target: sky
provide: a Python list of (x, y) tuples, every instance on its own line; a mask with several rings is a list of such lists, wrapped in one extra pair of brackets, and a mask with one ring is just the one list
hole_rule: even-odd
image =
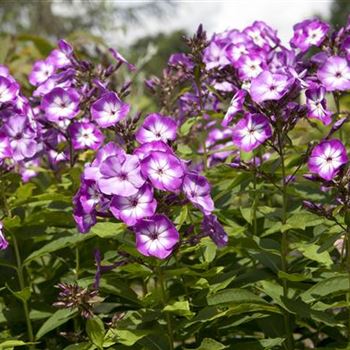
[[(241, 29), (249, 25), (255, 20), (262, 20), (274, 28), (277, 29), (280, 37), (284, 42), (288, 42), (292, 35), (292, 28), (294, 24), (304, 19), (317, 15), (321, 15), (327, 18), (332, 0), (242, 0), (220, 1), (192, 0), (190, 1), (174, 1), (176, 4), (176, 10), (171, 12), (163, 19), (154, 18), (143, 23), (141, 28), (131, 28), (126, 36), (126, 40), (134, 40), (148, 34), (153, 34), (161, 32), (169, 32), (178, 29), (186, 29), (189, 33), (193, 33), (201, 22), (209, 34), (222, 31), (229, 28), (234, 28)], [(127, 6), (132, 6), (132, 3), (140, 3), (140, 1), (130, 1), (126, 1)]]

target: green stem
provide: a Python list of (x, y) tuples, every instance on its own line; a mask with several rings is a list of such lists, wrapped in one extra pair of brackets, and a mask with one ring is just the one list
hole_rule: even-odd
[(253, 233), (255, 237), (257, 234), (257, 206), (258, 202), (257, 187), (257, 183), (256, 164), (256, 157), (254, 154), (253, 159), (254, 164), (253, 179), (253, 188), (254, 194), (252, 210), (252, 215), (253, 229)]
[[(277, 134), (278, 141), (279, 153), (281, 161), (282, 181), (282, 215), (281, 220), (283, 227), (287, 220), (287, 203), (288, 199), (287, 192), (287, 188), (288, 184), (286, 180), (286, 174), (284, 152), (283, 147), (282, 136), (279, 130)], [(292, 330), (290, 316), (287, 310), (283, 310), (284, 323), (286, 332), (287, 340), (285, 346), (287, 350), (294, 350), (294, 345), (293, 332)], [(283, 230), (282, 234), (281, 247), (281, 267), (283, 272), (288, 273), (288, 263), (287, 259), (288, 251), (288, 235), (287, 231)], [(284, 298), (288, 298), (288, 284), (286, 280), (282, 278), (283, 294)]]
[(79, 249), (78, 245), (76, 245), (75, 250), (75, 261), (76, 265), (75, 270), (75, 275), (77, 281), (79, 278), (80, 262), (80, 258)]
[[(163, 272), (161, 267), (160, 266), (157, 270), (158, 274), (158, 279), (161, 291), (162, 303), (164, 308), (166, 305), (166, 299), (165, 286)], [(174, 350), (174, 342), (172, 326), (170, 316), (168, 312), (165, 312), (166, 321), (168, 334), (170, 349), (170, 350)]]
[[(25, 289), (25, 281), (23, 271), (23, 267), (20, 254), (18, 243), (16, 238), (14, 234), (10, 232), (12, 239), (15, 255), (17, 267), (16, 272), (17, 270), (17, 275), (21, 291)], [(27, 300), (22, 299), (24, 314), (26, 322), (28, 337), (30, 342), (34, 342), (35, 338), (34, 337), (33, 329), (30, 318), (28, 305)], [(11, 211), (7, 201), (6, 194), (4, 186), (4, 182), (1, 178), (0, 182), (1, 184), (1, 193), (4, 207), (4, 211), (7, 217), (11, 218)], [(29, 346), (29, 349), (35, 350), (35, 344)]]
[[(18, 245), (17, 240), (14, 234), (11, 234), (14, 248), (17, 266), (17, 274), (20, 287), (21, 291), (25, 289), (25, 282), (23, 272), (23, 267), (21, 259)], [(29, 309), (28, 304), (26, 300), (22, 300), (25, 319), (26, 321), (28, 336), (30, 342), (34, 342), (34, 337), (33, 330), (29, 314)], [(32, 345), (29, 348), (34, 350), (36, 346)]]
[(345, 238), (346, 240), (346, 261), (349, 285), (348, 290), (346, 297), (347, 302), (348, 306), (348, 328), (347, 330), (348, 342), (350, 345), (350, 309), (349, 305), (350, 301), (350, 228), (348, 225), (348, 227)]

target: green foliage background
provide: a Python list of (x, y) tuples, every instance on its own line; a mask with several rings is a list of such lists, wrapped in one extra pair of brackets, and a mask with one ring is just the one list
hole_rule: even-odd
[[(193, 246), (186, 246), (175, 252), (174, 256), (165, 262), (143, 257), (136, 251), (132, 234), (120, 223), (104, 221), (99, 223), (87, 235), (78, 234), (72, 218), (72, 196), (77, 190), (83, 164), (92, 154), (84, 154), (74, 169), (64, 168), (55, 173), (44, 169), (30, 183), (24, 184), (13, 174), (1, 177), (1, 207), (10, 248), (0, 254), (0, 349), (22, 348), (60, 350), (124, 349), (147, 350), (172, 349), (169, 333), (173, 338), (176, 349), (218, 350), (223, 349), (285, 349), (285, 314), (289, 317), (295, 336), (295, 349), (348, 349), (349, 309), (349, 276), (343, 256), (335, 249), (334, 242), (344, 234), (340, 226), (305, 211), (300, 203), (305, 199), (328, 203), (328, 195), (319, 191), (318, 185), (307, 181), (298, 175), (295, 183), (288, 187), (287, 213), (282, 210), (282, 194), (268, 181), (257, 181), (254, 173), (241, 172), (222, 163), (205, 171), (213, 187), (212, 194), (217, 209), (216, 213), (229, 235), (229, 245), (219, 250), (208, 238)], [(184, 49), (179, 33), (142, 39), (127, 51), (134, 62), (144, 68), (134, 77), (135, 87), (129, 102), (144, 113), (157, 109), (153, 100), (146, 95), (142, 83), (146, 76), (159, 73), (170, 53)], [(103, 253), (102, 265), (110, 265), (120, 257), (119, 251), (127, 251), (132, 262), (103, 274), (100, 289), (101, 300), (94, 310), (96, 316), (86, 322), (76, 310), (59, 310), (51, 305), (56, 301), (58, 292), (56, 285), (60, 282), (76, 283), (87, 288), (92, 285), (96, 268), (93, 256), (96, 247)], [(0, 63), (6, 63), (29, 94), (31, 88), (26, 80), (34, 60), (45, 57), (54, 47), (51, 32), (43, 36), (16, 33), (19, 28), (12, 24), (12, 33), (1, 36)], [(290, 176), (300, 165), (300, 175), (305, 171), (303, 153), (310, 142), (321, 138), (327, 131), (301, 123), (290, 137), (294, 143), (287, 146), (286, 171)], [(94, 60), (104, 59), (101, 53), (107, 46), (100, 37), (81, 31), (69, 34), (67, 28), (66, 37), (79, 51)], [(189, 206), (171, 208), (179, 232), (184, 233), (192, 224), (199, 233), (200, 215)], [(199, 116), (194, 116), (182, 129), (177, 149), (182, 157), (196, 160), (198, 145), (195, 141), (187, 142), (191, 135), (191, 122)], [(283, 175), (279, 158), (272, 156), (261, 168), (279, 182)], [(289, 244), (286, 271), (283, 267), (282, 235), (288, 231)], [(4, 10), (8, 3), (2, 2), (3, 20), (19, 13), (16, 7)], [(160, 54), (150, 53), (148, 60), (143, 59), (151, 44), (159, 46)], [(333, 21), (338, 21), (342, 14), (335, 3)], [(348, 98), (343, 98), (341, 108), (348, 108)], [(288, 297), (283, 296), (284, 286), (288, 286)], [(241, 154), (242, 158), (249, 159), (252, 154)], [(24, 318), (27, 311), (31, 324)], [(32, 331), (33, 343), (28, 342)], [(17, 2), (25, 9), (26, 3)], [(348, 224), (340, 217), (341, 224)]]

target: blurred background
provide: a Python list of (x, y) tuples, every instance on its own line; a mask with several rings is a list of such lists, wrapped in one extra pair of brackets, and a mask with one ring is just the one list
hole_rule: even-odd
[(292, 34), (293, 24), (308, 17), (317, 16), (330, 21), (335, 27), (344, 24), (350, 11), (350, 0), (272, 0), (190, 1), (157, 0), (143, 1), (134, 1), (102, 0), (98, 1), (58, 0), (0, 0), (0, 30), (1, 34), (0, 63), (11, 63), (11, 68), (18, 79), (23, 80), (28, 71), (33, 60), (44, 57), (55, 45), (58, 38), (65, 38), (77, 45), (85, 45), (93, 43), (98, 46), (115, 47), (142, 70), (145, 75), (158, 74), (165, 65), (170, 54), (185, 49), (181, 37), (187, 33), (192, 34), (201, 22), (209, 34), (231, 28), (243, 28), (256, 20), (262, 20), (277, 29), (283, 41), (287, 43)]

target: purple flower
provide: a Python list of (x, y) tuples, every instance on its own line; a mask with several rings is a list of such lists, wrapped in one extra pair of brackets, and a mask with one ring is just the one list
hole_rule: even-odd
[(127, 61), (118, 51), (112, 48), (109, 48), (109, 50), (115, 60), (124, 64), (126, 64), (126, 65), (130, 71), (132, 71), (136, 70), (136, 67), (132, 64)]
[(55, 68), (56, 68), (52, 60), (48, 59), (44, 60), (42, 60), (36, 61), (29, 76), (29, 81), (32, 85), (37, 86), (43, 83), (55, 72)]
[(35, 155), (39, 148), (37, 141), (35, 140), (36, 134), (30, 127), (28, 120), (25, 116), (15, 115), (9, 118), (6, 123), (2, 128), (2, 132), (7, 135), (9, 140), (12, 151), (12, 156), (15, 161), (20, 161), (26, 158), (31, 158)]
[(89, 214), (95, 210), (97, 205), (101, 203), (102, 198), (102, 194), (99, 190), (95, 181), (82, 179), (81, 185), (79, 189), (79, 190), (75, 196), (75, 200), (80, 202), (82, 209), (85, 213)]
[(181, 162), (178, 158), (171, 154), (164, 152), (159, 151), (155, 151), (143, 160), (141, 164), (142, 174), (149, 179), (155, 188), (166, 191), (175, 192), (179, 190), (182, 184), (184, 174), (184, 170), (183, 166)]
[(176, 138), (176, 132), (177, 128), (176, 121), (169, 117), (160, 115), (161, 114), (153, 113), (146, 117), (141, 127), (137, 131), (135, 136), (137, 141), (141, 144), (154, 141), (161, 141), (165, 142), (173, 140)]
[(201, 226), (203, 233), (207, 234), (213, 241), (218, 247), (223, 247), (227, 245), (228, 241), (228, 236), (222, 226), (218, 221), (217, 217), (214, 215), (205, 215)]
[(8, 137), (2, 133), (0, 135), (0, 160), (11, 157), (12, 153), (12, 148), (11, 150), (10, 142)]
[(219, 67), (223, 67), (229, 64), (230, 64), (230, 62), (226, 56), (226, 51), (227, 45), (218, 41), (212, 40), (215, 38), (213, 38), (209, 45), (204, 51), (204, 55), (203, 59), (206, 65), (206, 68), (209, 70), (213, 68)]
[(0, 76), (0, 103), (4, 103), (12, 101), (15, 99), (17, 94), (18, 94), (19, 88), (18, 84), (16, 82), (12, 82), (8, 79), (4, 77)]
[(97, 153), (95, 158), (93, 162), (85, 167), (83, 175), (84, 179), (97, 181), (98, 178), (102, 177), (101, 173), (100, 172), (100, 166), (103, 161), (109, 157), (114, 156), (125, 155), (125, 151), (121, 148), (112, 142), (109, 142), (109, 143), (103, 146)]
[(136, 194), (129, 196), (125, 197), (121, 196), (113, 196), (110, 206), (110, 210), (116, 218), (123, 221), (126, 225), (131, 226), (135, 225), (137, 221), (143, 218), (152, 216), (155, 214), (157, 203), (153, 196), (153, 188), (148, 184), (144, 184), (139, 190)]
[(90, 149), (97, 150), (103, 142), (104, 136), (100, 130), (92, 123), (86, 122), (77, 122), (69, 125), (69, 130), (71, 137), (73, 146), (75, 150), (84, 149)]
[(333, 57), (328, 58), (322, 67), (318, 70), (317, 74), (318, 78), (327, 91), (345, 91), (350, 89), (350, 68), (348, 63), (346, 59), (341, 57), (335, 56), (331, 56)]
[(276, 73), (274, 74), (268, 71), (264, 71), (258, 76), (252, 80), (252, 83), (250, 89), (250, 94), (252, 98), (255, 102), (259, 103), (263, 102), (267, 100), (278, 100), (282, 98), (288, 90), (291, 84), (292, 80), (287, 75), (281, 74)]
[(245, 80), (250, 80), (253, 78), (257, 77), (263, 70), (263, 62), (262, 58), (258, 55), (244, 55), (236, 62), (235, 66), (237, 67), (240, 79)]
[(245, 90), (238, 90), (231, 100), (230, 105), (221, 124), (223, 127), (227, 127), (232, 120), (236, 113), (242, 110), (244, 101), (245, 100), (246, 92)]
[(154, 151), (160, 151), (172, 154), (174, 154), (172, 150), (167, 144), (162, 141), (155, 141), (151, 142), (145, 143), (135, 149), (133, 153), (135, 155), (137, 155), (140, 160), (144, 159)]
[(311, 46), (320, 46), (324, 40), (329, 30), (330, 26), (322, 21), (315, 19), (317, 20), (306, 20), (300, 23), (298, 23), (293, 27), (294, 31), (294, 35), (290, 42), (291, 46), (295, 48), (299, 48), (303, 52), (307, 51)]
[(115, 92), (109, 92), (105, 94), (91, 105), (91, 116), (97, 123), (100, 127), (104, 128), (115, 125), (116, 123), (125, 118), (129, 111), (131, 107), (126, 103), (122, 102), (119, 98)]
[(19, 163), (19, 172), (21, 176), (23, 182), (28, 182), (29, 180), (37, 175), (37, 168), (39, 167), (40, 163), (40, 159), (38, 158), (28, 161)]
[(328, 181), (332, 180), (336, 175), (339, 169), (343, 164), (347, 163), (348, 159), (345, 148), (341, 141), (337, 139), (332, 139), (334, 140), (324, 141), (314, 147), (308, 162), (308, 166), (310, 171), (317, 174), (322, 178)]
[(80, 233), (87, 233), (96, 223), (96, 217), (95, 212), (87, 213), (85, 212), (79, 202), (75, 203), (73, 204), (75, 204), (73, 213), (73, 217), (76, 223), (78, 229)]
[[(56, 49), (54, 49), (49, 55), (47, 60), (54, 65), (55, 68), (66, 68), (66, 67), (71, 65), (71, 62), (67, 55), (60, 50)], [(36, 85), (32, 83), (33, 82), (30, 82), (34, 85)]]
[(7, 249), (8, 245), (8, 242), (5, 237), (3, 231), (3, 224), (0, 220), (0, 250), (3, 250)]
[(306, 103), (308, 111), (308, 117), (318, 119), (322, 121), (324, 125), (330, 124), (332, 120), (331, 118), (332, 112), (327, 109), (327, 103), (325, 97), (326, 90), (322, 87), (312, 88), (307, 90), (305, 94), (306, 94)]
[(189, 173), (185, 175), (183, 182), (182, 189), (186, 196), (189, 201), (196, 207), (202, 211), (205, 215), (209, 215), (214, 209), (214, 204), (210, 194), (210, 186), (206, 178), (197, 174)]
[(77, 91), (73, 88), (65, 89), (57, 87), (43, 97), (41, 104), (41, 107), (45, 114), (46, 118), (50, 121), (54, 122), (58, 122), (64, 119), (71, 119), (75, 117), (79, 112), (79, 105), (80, 97)]
[(179, 233), (171, 222), (166, 216), (158, 214), (149, 219), (140, 219), (134, 227), (134, 231), (136, 236), (136, 246), (138, 251), (145, 256), (152, 256), (161, 259), (167, 258), (172, 252), (179, 240)]
[(63, 39), (60, 39), (58, 42), (58, 46), (61, 51), (68, 57), (70, 57), (71, 56), (73, 52), (73, 48), (72, 45)]
[(130, 196), (136, 194), (141, 186), (146, 182), (141, 173), (141, 169), (138, 157), (134, 155), (120, 155), (115, 155), (107, 158), (101, 163), (100, 168), (101, 176), (97, 181), (99, 187), (102, 192), (109, 195), (112, 194), (122, 196)]
[(271, 127), (268, 120), (264, 115), (260, 114), (252, 114), (248, 113), (233, 127), (233, 143), (245, 152), (249, 152), (256, 148), (266, 140), (271, 137), (272, 133)]

